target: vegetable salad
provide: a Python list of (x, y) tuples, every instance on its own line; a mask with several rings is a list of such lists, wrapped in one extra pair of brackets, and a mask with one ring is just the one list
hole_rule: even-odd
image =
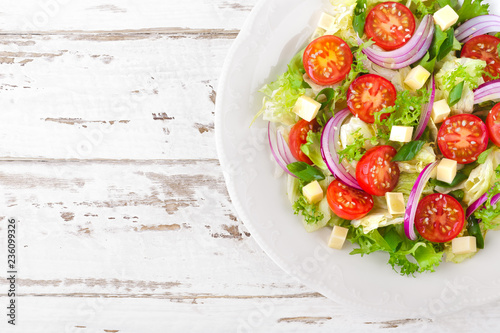
[(307, 45), (290, 60), (287, 71), (260, 90), (264, 97), (263, 106), (258, 115), (267, 121), (270, 147), (278, 169), (287, 174), (287, 194), (295, 214), (299, 215), (306, 230), (312, 232), (325, 227), (334, 228), (328, 242), (331, 248), (341, 249), (346, 239), (356, 246), (350, 253), (364, 255), (379, 251), (388, 252), (388, 264), (403, 276), (433, 270), (444, 260), (459, 263), (473, 256), (488, 245), (487, 232), (500, 227), (500, 155), (500, 102), (500, 22), (500, 17), (489, 14), (489, 5), (481, 0), (464, 0), (462, 6), (455, 0), (414, 0), (392, 1), (368, 0), (331, 0), (331, 6), (324, 9), (316, 30)]

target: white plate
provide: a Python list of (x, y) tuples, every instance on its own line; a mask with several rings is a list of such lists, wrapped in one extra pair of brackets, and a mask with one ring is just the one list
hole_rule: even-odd
[[(218, 91), (216, 113), (216, 128), (217, 146), (229, 193), (239, 216), (264, 251), (283, 269), (309, 287), (340, 303), (369, 311), (390, 314), (403, 314), (407, 316), (431, 317), (456, 311), (471, 305), (477, 305), (500, 299), (500, 266), (497, 259), (500, 249), (500, 232), (491, 232), (486, 239), (487, 247), (472, 259), (460, 264), (443, 263), (435, 273), (419, 275), (415, 278), (399, 276), (387, 264), (387, 255), (380, 253), (367, 256), (349, 255), (350, 246), (341, 251), (329, 249), (326, 245), (330, 232), (328, 228), (309, 234), (304, 230), (298, 217), (294, 216), (286, 196), (286, 178), (273, 178), (273, 165), (270, 160), (265, 121), (259, 120), (250, 128), (252, 119), (261, 106), (262, 95), (256, 92), (263, 84), (273, 80), (286, 69), (286, 65), (294, 54), (303, 47), (314, 30), (322, 10), (328, 0), (261, 0), (255, 7), (231, 49), (225, 63)], [(500, 5), (492, 3), (493, 11), (499, 13)]]

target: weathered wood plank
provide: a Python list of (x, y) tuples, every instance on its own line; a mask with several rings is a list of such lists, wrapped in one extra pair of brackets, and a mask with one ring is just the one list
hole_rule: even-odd
[(62, 35), (0, 36), (0, 41), (3, 45), (0, 52), (0, 102), (2, 106), (0, 113), (0, 156), (14, 158), (141, 159), (191, 159), (216, 158), (213, 119), (216, 81), (221, 69), (227, 49), (232, 42), (224, 36), (220, 39), (207, 39), (179, 34), (169, 35), (143, 34), (139, 36), (127, 34), (109, 36), (100, 34), (92, 35)]
[(137, 29), (167, 27), (183, 27), (209, 29), (230, 29), (239, 28), (251, 9), (258, 0), (221, 0), (207, 1), (201, 0), (179, 1), (150, 0), (144, 1), (100, 0), (77, 1), (73, 0), (27, 0), (21, 1), (5, 0), (0, 3), (1, 20), (0, 21), (0, 31), (40, 31), (63, 30), (108, 30)]
[[(18, 329), (29, 333), (48, 332), (162, 332), (207, 332), (207, 327), (210, 332), (330, 332), (365, 332), (384, 331), (397, 329), (404, 332), (495, 332), (496, 327), (490, 318), (494, 318), (499, 314), (491, 307), (472, 309), (466, 313), (460, 313), (433, 320), (411, 318), (391, 319), (383, 316), (363, 315), (350, 309), (335, 305), (326, 298), (261, 298), (239, 299), (219, 298), (183, 301), (158, 299), (144, 299), (57, 297), (22, 297), (19, 302), (27, 316), (20, 317)], [(0, 328), (7, 326), (1, 321)], [(487, 320), (478, 320), (479, 316)]]

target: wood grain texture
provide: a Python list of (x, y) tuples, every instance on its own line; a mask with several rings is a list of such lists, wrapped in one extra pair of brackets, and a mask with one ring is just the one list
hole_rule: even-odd
[[(415, 332), (496, 331), (500, 302), (437, 319), (396, 317), (365, 314), (338, 304), (309, 289), (282, 271), (265, 255), (236, 215), (226, 190), (214, 145), (214, 109), (217, 81), (227, 51), (256, 0), (175, 1), (167, 0), (84, 0), (5, 0), (0, 5), (0, 201), (0, 257), (5, 258), (5, 224), (9, 216), (19, 219), (19, 326), (13, 329), (0, 319), (0, 332), (310, 332), (410, 331)], [(0, 306), (6, 304), (6, 279), (0, 280)]]

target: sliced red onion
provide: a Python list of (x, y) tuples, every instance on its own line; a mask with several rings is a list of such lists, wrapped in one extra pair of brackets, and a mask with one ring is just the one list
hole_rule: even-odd
[[(428, 50), (432, 42), (434, 30), (434, 23), (431, 15), (426, 15), (420, 24), (418, 29), (411, 38), (409, 42), (399, 49), (392, 51), (379, 51), (369, 47), (364, 48), (363, 51), (367, 56), (370, 61), (382, 67), (392, 69), (399, 69), (414, 63), (423, 57)], [(362, 44), (362, 41), (358, 36), (358, 44)]]
[(422, 107), (422, 111), (419, 123), (415, 132), (414, 138), (412, 139), (417, 140), (423, 135), (428, 123), (431, 116), (433, 105), (435, 98), (436, 87), (435, 86), (435, 80), (433, 75), (431, 78), (430, 84), (430, 88), (431, 92), (429, 103), (426, 104)]
[[(477, 200), (468, 207), (466, 211), (466, 218), (469, 218), (475, 211), (481, 207), (487, 202), (488, 194), (489, 193), (485, 193)], [(492, 206), (496, 204), (500, 201), (500, 194), (495, 194), (492, 198), (490, 203)]]
[(488, 101), (500, 101), (500, 80), (493, 80), (480, 85), (474, 92), (474, 103), (479, 104)]
[(287, 165), (297, 161), (293, 156), (288, 145), (285, 140), (280, 130), (278, 130), (273, 122), (269, 122), (268, 127), (268, 137), (269, 143), (271, 150), (273, 156), (280, 167), (291, 176), (296, 177), (295, 175), (288, 170)]
[(487, 193), (486, 193), (483, 195), (477, 200), (468, 207), (466, 211), (466, 218), (468, 218), (479, 208), (487, 201), (487, 197), (488, 197)]
[(496, 32), (500, 31), (500, 16), (494, 15), (482, 15), (469, 20), (456, 29), (455, 34), (456, 39), (460, 42), (462, 42), (468, 39), (481, 35), (492, 32)]
[[(321, 154), (328, 168), (336, 178), (348, 185), (357, 189), (361, 189), (355, 177), (350, 174), (340, 162), (338, 152), (339, 149), (340, 131), (341, 126), (344, 121), (351, 113), (347, 108), (338, 112), (331, 118), (325, 126), (321, 138)], [(332, 147), (332, 142), (333, 144), (333, 150)]]
[(416, 240), (417, 236), (415, 232), (414, 223), (415, 215), (422, 192), (430, 177), (433, 170), (439, 162), (437, 161), (426, 166), (420, 174), (417, 179), (411, 191), (408, 201), (407, 207), (405, 212), (404, 221), (404, 227), (406, 236), (411, 240)]

